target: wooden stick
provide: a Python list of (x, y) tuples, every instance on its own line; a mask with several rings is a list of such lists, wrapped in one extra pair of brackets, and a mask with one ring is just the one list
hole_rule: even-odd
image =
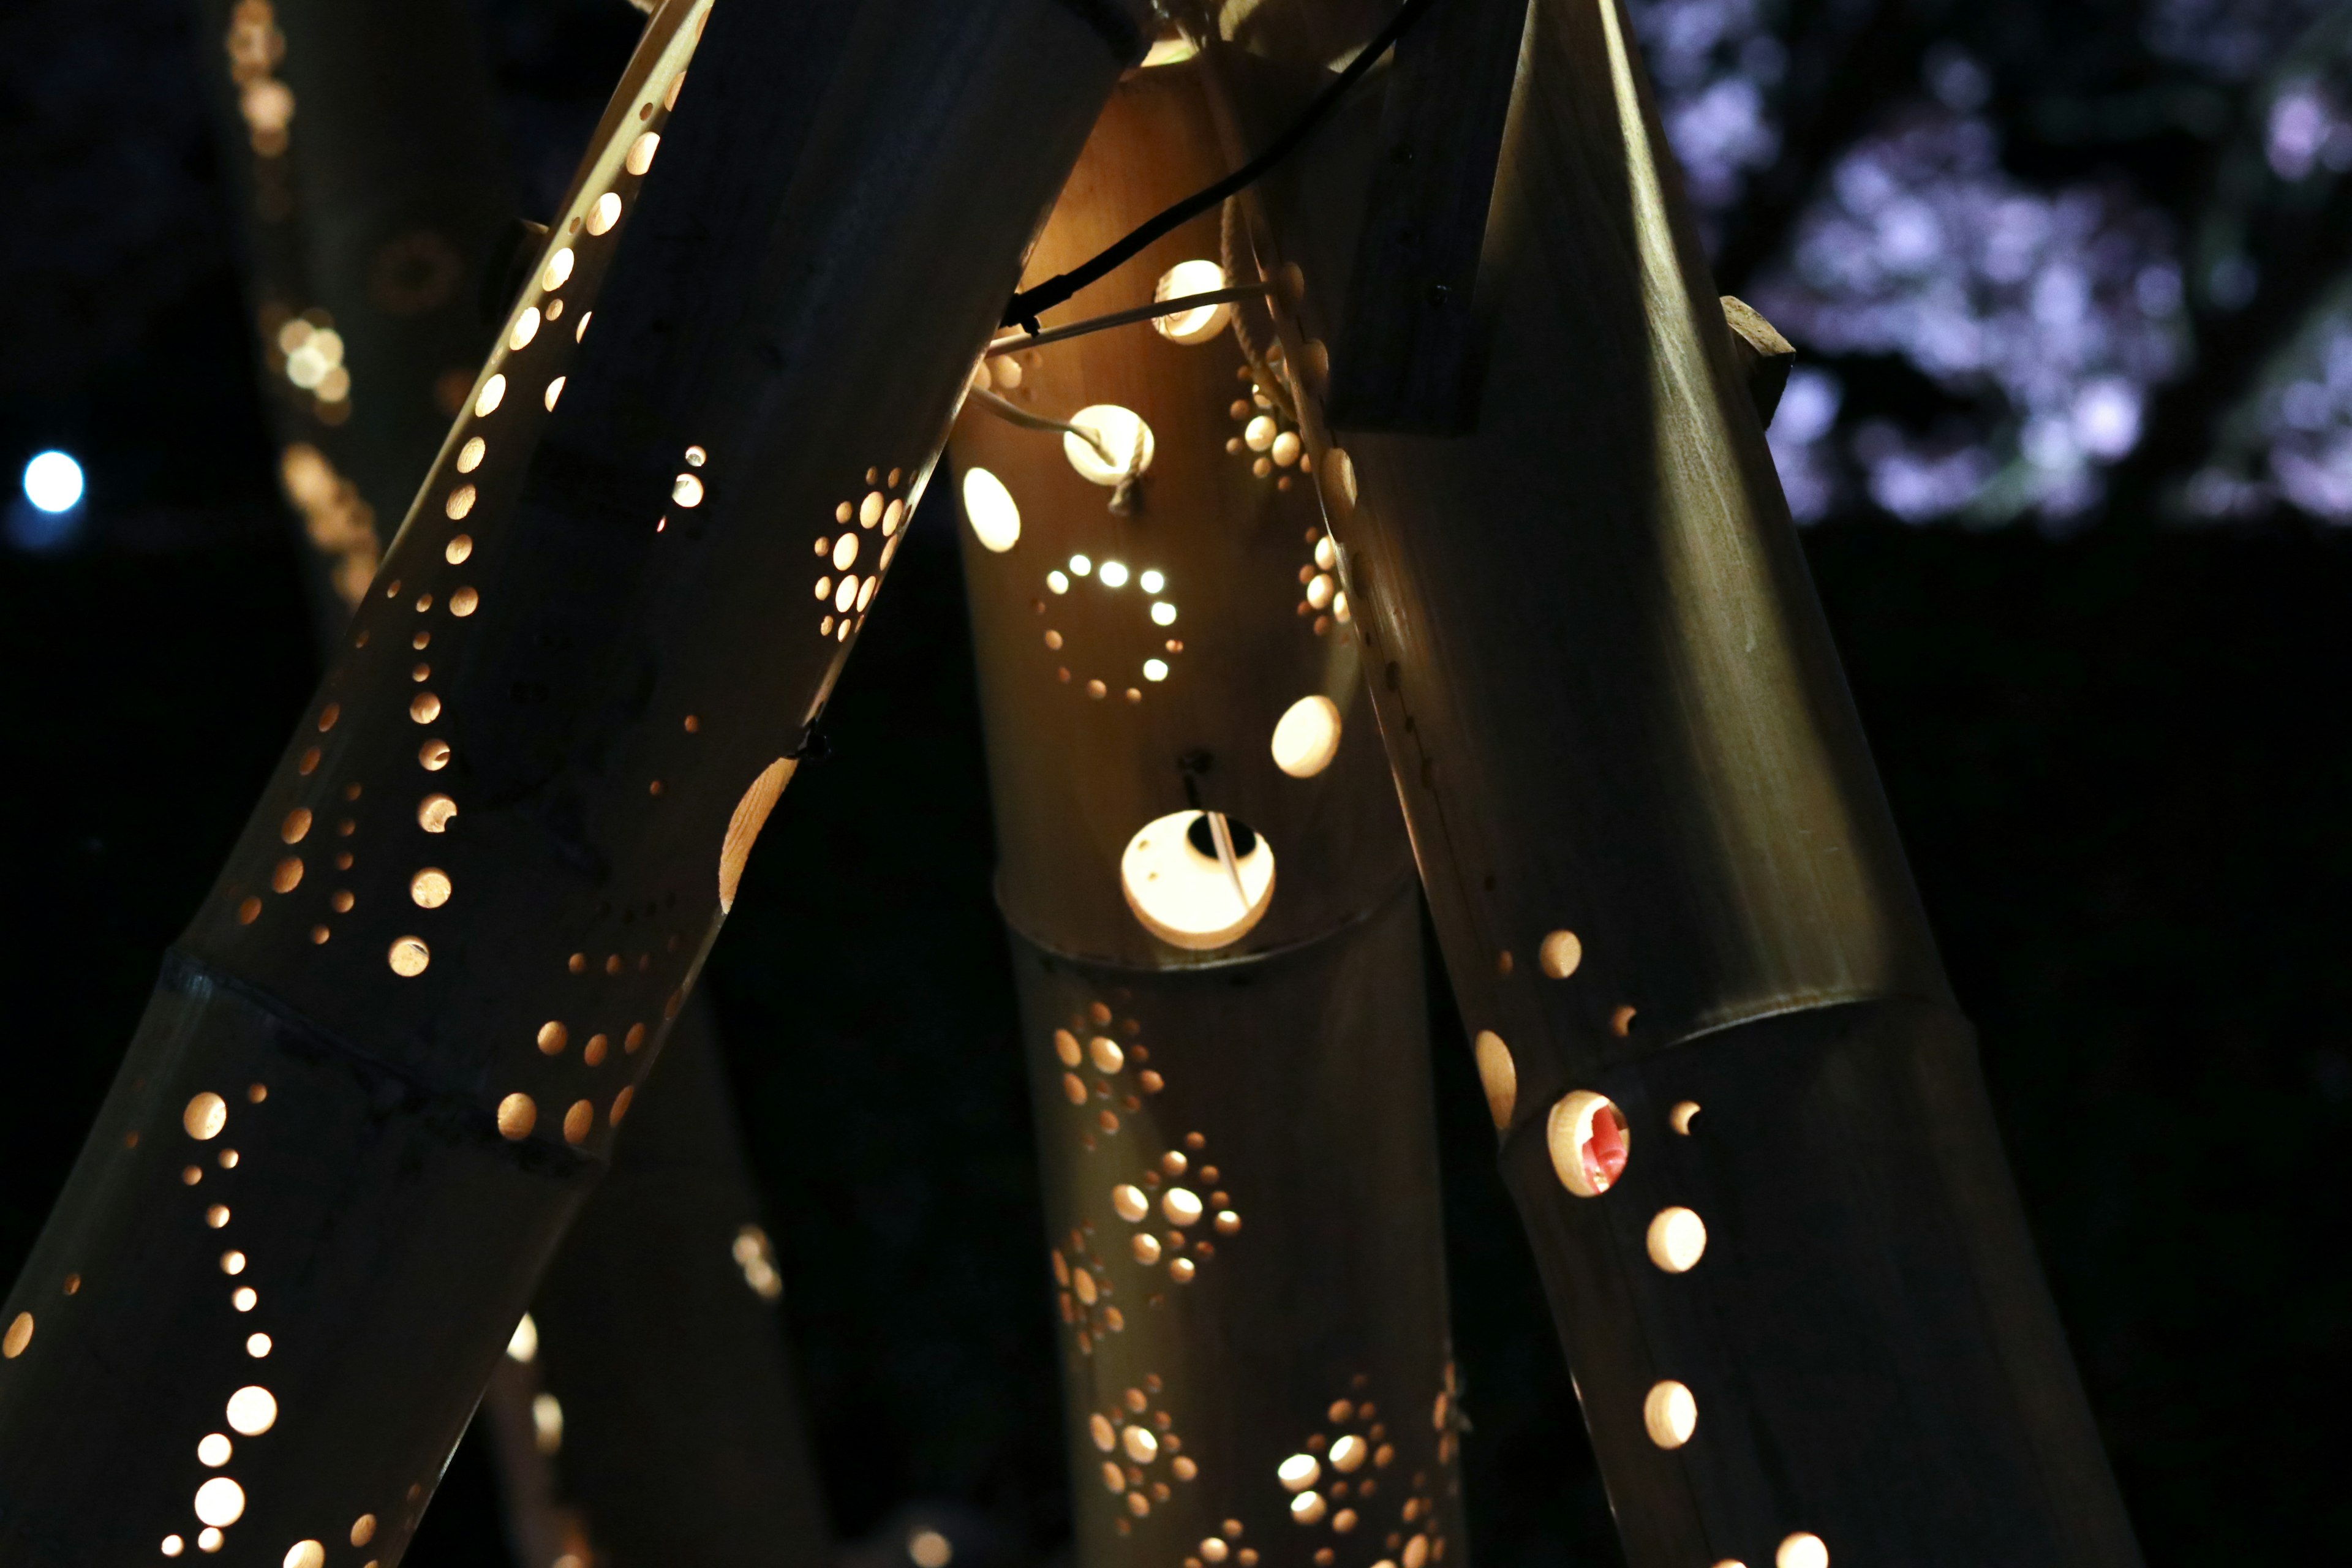
[[(2019, 1213), (1975, 1065), (1868, 758), (1618, 0), (1535, 0), (1477, 288), (1493, 316), (1476, 430), (1450, 442), (1365, 432), (1335, 447), (1321, 410), (1328, 336), (1346, 298), (1356, 209), (1379, 149), (1340, 129), (1264, 189), (1265, 240), (1284, 258), (1283, 327), (1387, 745), (1452, 978), (1502, 1136), (1502, 1161), (1544, 1274), (1620, 1528), (1634, 1568), (1717, 1563), (2133, 1563), (2137, 1556)], [(1293, 111), (1348, 30), (1333, 3), (1266, 5), (1209, 49), (1237, 153)]]
[(599, 132), (592, 178), (565, 214), (221, 879), (181, 940), (94, 1132), (0, 1317), (0, 1561), (125, 1561), (229, 1550), (238, 1563), (392, 1564), (688, 989), (802, 737), (827, 698), (1035, 227), (1120, 69), (1142, 52), (1139, 11), (1051, 0), (720, 7), (704, 40), (707, 0), (673, 0), (653, 21)]

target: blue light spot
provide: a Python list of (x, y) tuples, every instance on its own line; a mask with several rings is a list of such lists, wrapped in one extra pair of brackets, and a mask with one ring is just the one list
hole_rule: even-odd
[(81, 501), (85, 489), (84, 472), (77, 460), (65, 452), (52, 449), (37, 454), (26, 466), (22, 478), (23, 491), (28, 502), (45, 513), (57, 514), (70, 510)]

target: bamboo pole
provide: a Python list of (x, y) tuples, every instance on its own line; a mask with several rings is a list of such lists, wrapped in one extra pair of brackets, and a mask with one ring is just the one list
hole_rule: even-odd
[[(593, 1181), (736, 889), (745, 857), (841, 667), (1034, 227), (1139, 35), (1133, 13), (1078, 0), (874, 0), (855, 6), (722, 8), (702, 49), (707, 0), (675, 0), (654, 19), (599, 132), (593, 177), (561, 221), (244, 837), (182, 940), (58, 1205), (0, 1314), (0, 1561), (42, 1564), (197, 1554), (305, 1568), (394, 1563), (564, 1224)], [(859, 555), (856, 584), (837, 602), (811, 599), (813, 535)]]
[[(262, 331), (265, 399), (289, 499), (300, 509), (331, 646), (378, 561), (373, 518), (405, 507), (498, 330), (479, 318), (480, 270), (508, 226), (488, 71), (467, 7), (427, 0), (395, 10), (338, 0), (205, 0), (206, 34), (223, 39), (220, 143), (243, 188), (249, 290)], [(613, 1564), (824, 1561), (832, 1551), (770, 1300), (782, 1286), (764, 1240), (705, 1005), (698, 998), (680, 1015), (656, 1110), (625, 1147), (533, 1299), (531, 1338), (548, 1341), (544, 1356), (502, 1360), (486, 1392), (510, 1538), (528, 1568), (554, 1568), (565, 1556)], [(756, 1252), (755, 1291), (731, 1248)], [(696, 1302), (690, 1331), (675, 1326), (680, 1301)]]
[[(1954, 1005), (1877, 784), (1617, 0), (1537, 0), (1530, 7), (1475, 305), (1486, 325), (1477, 427), (1454, 441), (1327, 428), (1318, 400), (1348, 343), (1333, 341), (1368, 181), (1416, 149), (1382, 141), (1371, 96), (1264, 185), (1258, 205), (1285, 265), (1284, 330), (1382, 730), (1451, 973), (1632, 1564), (2125, 1564), (2138, 1559), (2005, 1170), (1966, 1024)], [(1241, 14), (1209, 47), (1235, 156), (1283, 125), (1387, 8), (1295, 0)]]
[[(1248, 362), (1269, 323), (1255, 302), (1227, 302), (998, 356), (982, 373), (1022, 423), (970, 402), (953, 437), (1000, 854), (999, 897), (1011, 935), (1044, 1168), (1081, 1564), (1457, 1564), (1465, 1558), (1419, 932), (1408, 851), (1370, 718), (1296, 430), (1268, 397), (1276, 378)], [(1031, 260), (1030, 279), (1050, 278), (1223, 172), (1197, 62), (1150, 66), (1121, 86), (1088, 142)], [(1244, 250), (1221, 278), (1221, 220), (1213, 211), (1159, 241), (1073, 307), (1087, 317), (1258, 280)]]
[(405, 514), (418, 479), (465, 396), (496, 329), (480, 320), (481, 268), (494, 241), (512, 220), (513, 199), (499, 149), (491, 81), (470, 5), (446, 0), (386, 6), (331, 0), (197, 0), (221, 146), (245, 240), (247, 289), (282, 487), (303, 523), (315, 606), (325, 636), (340, 633), (380, 563), (388, 522)]

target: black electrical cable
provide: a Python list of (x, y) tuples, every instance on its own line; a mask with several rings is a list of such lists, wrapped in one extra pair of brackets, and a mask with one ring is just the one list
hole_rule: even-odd
[(1013, 295), (1006, 308), (1000, 324), (1024, 327), (1031, 334), (1038, 333), (1037, 316), (1126, 262), (1155, 240), (1249, 186), (1295, 150), (1381, 56), (1425, 13), (1434, 0), (1405, 0), (1389, 22), (1292, 124), (1254, 159), (1219, 182), (1162, 211), (1080, 266)]

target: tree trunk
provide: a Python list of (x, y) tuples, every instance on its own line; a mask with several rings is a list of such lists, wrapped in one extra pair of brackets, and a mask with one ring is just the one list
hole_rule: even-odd
[[(0, 1559), (38, 1565), (218, 1551), (233, 1563), (392, 1563), (406, 1544), (426, 1496), (688, 988), (806, 727), (823, 706), (1034, 228), (1122, 66), (1141, 51), (1136, 14), (1080, 0), (874, 0), (856, 6), (723, 8), (701, 50), (708, 0), (674, 0), (652, 25), (600, 130), (591, 174), (551, 241), (224, 875), (175, 949), (114, 1089), (0, 1321)], [(837, 607), (810, 602), (809, 539), (821, 531), (857, 541), (864, 580)]]
[[(1141, 323), (998, 357), (984, 376), (1022, 419), (1080, 425), (1103, 441), (1021, 427), (969, 404), (954, 437), (1001, 862), (1045, 1176), (1080, 1563), (1426, 1563), (1464, 1555), (1418, 917), (1407, 847), (1362, 698), (1359, 658), (1318, 562), (1329, 559), (1294, 428), (1261, 394), (1241, 331), (1265, 343), (1267, 317), (1255, 302), (1187, 311), (1169, 336)], [(1038, 245), (1032, 279), (1071, 267), (1223, 171), (1196, 61), (1149, 67), (1115, 94)], [(1124, 309), (1218, 287), (1222, 225), (1215, 212), (1183, 226), (1077, 301), (1081, 315)], [(1244, 250), (1234, 282), (1257, 280)]]
[[(1454, 983), (1502, 1134), (1502, 1163), (1535, 1245), (1628, 1553), (1636, 1568), (1715, 1563), (2108, 1564), (2137, 1556), (2032, 1250), (1983, 1095), (1969, 1031), (1954, 1006), (1879, 788), (1616, 0), (1538, 0), (1531, 6), (1475, 305), (1486, 326), (1477, 428), (1453, 441), (1325, 428), (1318, 370), (1350, 352), (1331, 336), (1372, 171), (1415, 154), (1381, 138), (1370, 95), (1264, 184), (1259, 207), (1287, 266), (1284, 331), (1370, 668), (1373, 699)], [(1388, 8), (1297, 0), (1258, 9), (1210, 49), (1235, 148), (1265, 145)]]

